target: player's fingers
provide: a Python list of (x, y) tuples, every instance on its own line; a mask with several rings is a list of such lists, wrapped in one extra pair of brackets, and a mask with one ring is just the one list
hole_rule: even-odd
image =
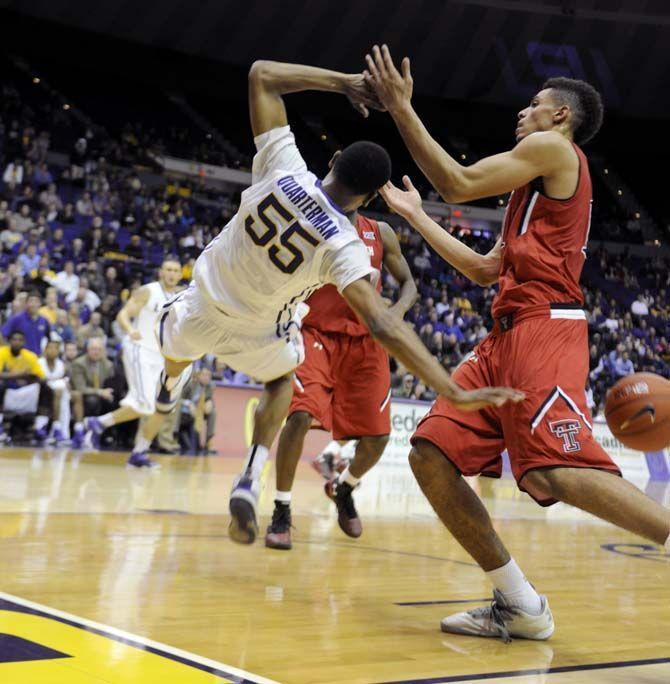
[(388, 45), (384, 44), (381, 49), (381, 54), (384, 65), (389, 74), (396, 75), (398, 74), (397, 70), (393, 62)]
[(408, 191), (415, 191), (416, 189), (413, 185), (412, 181), (408, 175), (404, 175), (402, 179), (405, 187)]
[(410, 61), (409, 57), (404, 57), (401, 63), (402, 78), (406, 81), (412, 84), (413, 80), (410, 68)]
[(381, 52), (379, 46), (375, 45), (373, 47), (373, 55), (375, 63), (377, 67), (378, 71), (382, 77), (387, 77), (387, 72)]
[(378, 69), (376, 64), (371, 55), (367, 53), (366, 58), (366, 62), (370, 73), (372, 77), (374, 82), (379, 81), (380, 77)]

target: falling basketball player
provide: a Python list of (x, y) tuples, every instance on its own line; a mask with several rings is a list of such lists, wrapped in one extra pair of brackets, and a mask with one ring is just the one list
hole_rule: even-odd
[[(361, 479), (380, 459), (387, 443), (391, 428), (390, 403), (391, 383), (388, 353), (371, 336), (369, 331), (333, 286), (325, 286), (313, 294), (307, 302), (311, 310), (304, 321), (305, 362), (296, 370), (294, 391), (287, 422), (280, 435), (276, 461), (276, 493), (273, 517), (265, 538), (266, 547), (286, 550), (291, 548), (291, 492), (305, 437), (313, 422), (332, 433), (334, 441), (358, 439), (353, 460), (336, 478), (334, 472), (324, 487), (337, 507), (339, 527), (350, 537), (360, 537), (362, 525), (353, 501), (353, 491)], [(399, 297), (393, 308), (400, 321), (417, 298), (417, 290), (409, 267), (403, 256), (395, 233), (387, 223), (378, 222), (358, 214), (355, 219), (359, 236), (369, 252), (372, 267), (379, 271), (383, 265), (399, 284)], [(381, 290), (381, 278), (376, 289)]]
[(165, 308), (159, 322), (159, 340), (167, 364), (158, 387), (158, 409), (167, 410), (177, 401), (186, 371), (193, 361), (209, 351), (227, 364), (266, 383), (255, 416), (252, 444), (242, 472), (234, 484), (230, 502), (230, 538), (241, 543), (252, 543), (257, 535), (256, 508), (263, 465), (291, 401), (293, 370), (305, 359), (300, 328), (307, 297), (322, 285), (333, 284), (375, 337), (410, 370), (451, 401), (468, 408), (520, 400), (524, 395), (509, 389), (484, 388), (471, 392), (460, 389), (393, 310), (388, 309), (370, 281), (376, 271), (352, 221), (356, 211), (370, 201), (390, 178), (391, 164), (387, 151), (372, 142), (358, 141), (343, 150), (322, 182), (308, 170), (289, 127), (282, 95), (296, 91), (319, 90), (346, 94), (363, 114), (376, 103), (361, 74), (349, 75), (307, 66), (260, 61), (253, 64), (249, 76), (249, 102), (251, 123), (257, 149), (253, 162), (251, 187), (243, 191), (239, 211), (217, 237), (207, 246), (195, 264), (192, 285)]
[(478, 254), (444, 231), (423, 212), (420, 195), (405, 176), (405, 192), (388, 183), (381, 192), (390, 207), (406, 218), (447, 262), (482, 287), (498, 282), (500, 290), (493, 304), (494, 330), (454, 373), (454, 380), (463, 388), (473, 389), (496, 383), (517, 387), (527, 394), (525, 402), (465, 413), (439, 397), (412, 437), (411, 467), (423, 491), (443, 523), (485, 571), (495, 589), (492, 606), (449, 616), (442, 621), (442, 631), (473, 635), (548, 639), (555, 629), (546, 597), (539, 596), (505, 548), (479, 498), (461, 476), (481, 474), (501, 476), (501, 453), (506, 447), (518, 486), (545, 506), (561, 500), (670, 549), (670, 513), (621, 477), (619, 470), (594, 438), (584, 390), (588, 371), (588, 332), (579, 280), (586, 254), (591, 212), (592, 190), (586, 157), (578, 145), (588, 142), (599, 130), (604, 112), (599, 93), (586, 82), (564, 78), (551, 78), (518, 115), (515, 147), (510, 151), (486, 158), (468, 167), (461, 166), (432, 138), (411, 106), (412, 84), (409, 60), (405, 57), (398, 72), (386, 46), (374, 47), (367, 59), (367, 80), (394, 120), (414, 160), (446, 201), (459, 203), (512, 192), (499, 240), (488, 254)]
[(160, 374), (164, 367), (164, 360), (156, 341), (155, 327), (159, 314), (166, 302), (177, 293), (182, 271), (178, 259), (167, 258), (160, 267), (158, 281), (148, 283), (135, 290), (117, 316), (118, 323), (126, 334), (122, 343), (122, 357), (128, 390), (118, 409), (98, 417), (86, 418), (87, 441), (97, 448), (101, 434), (109, 427), (143, 417), (147, 420), (138, 427), (133, 450), (127, 464), (138, 468), (153, 467), (157, 464), (148, 457), (148, 450), (166, 415), (156, 410), (156, 387)]

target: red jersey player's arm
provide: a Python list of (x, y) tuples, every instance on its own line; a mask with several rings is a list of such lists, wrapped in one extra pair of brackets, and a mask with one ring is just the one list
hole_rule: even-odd
[(403, 182), (407, 190), (403, 192), (389, 181), (379, 192), (392, 210), (401, 215), (415, 228), (442, 258), (464, 275), (479, 285), (486, 286), (496, 282), (499, 274), (502, 248), (501, 238), (486, 255), (479, 254), (450, 234), (428, 216), (423, 209), (421, 196), (412, 184), (408, 176), (403, 176)]
[(398, 301), (392, 306), (402, 318), (418, 298), (418, 292), (409, 266), (401, 250), (397, 236), (391, 226), (384, 222), (378, 222), (383, 246), (383, 265), (399, 284), (400, 288)]
[(249, 72), (249, 109), (252, 129), (254, 137), (273, 129), (287, 125), (287, 115), (282, 95), (308, 90), (326, 91), (344, 94), (349, 98), (355, 108), (364, 116), (368, 115), (368, 107), (381, 108), (376, 97), (366, 83), (362, 74), (349, 74), (303, 65), (283, 63), (263, 60), (254, 62)]
[(463, 390), (456, 384), (438, 361), (423, 345), (413, 330), (386, 307), (379, 294), (366, 278), (362, 278), (344, 288), (342, 295), (370, 331), (374, 338), (381, 344), (411, 372), (453, 404), (464, 410), (475, 410), (488, 406), (500, 406), (509, 401), (519, 401), (524, 398), (524, 394), (508, 388), (484, 388), (476, 390)]
[(576, 170), (578, 161), (570, 143), (565, 136), (553, 131), (536, 132), (521, 140), (512, 150), (483, 159), (470, 166), (463, 166), (447, 153), (430, 134), (410, 103), (413, 85), (408, 58), (403, 59), (402, 74), (396, 70), (387, 47), (383, 46), (381, 51), (375, 46), (373, 54), (366, 57), (370, 73), (366, 74), (367, 80), (393, 118), (414, 160), (446, 202), (459, 203), (508, 193), (539, 177), (551, 180), (563, 171)]

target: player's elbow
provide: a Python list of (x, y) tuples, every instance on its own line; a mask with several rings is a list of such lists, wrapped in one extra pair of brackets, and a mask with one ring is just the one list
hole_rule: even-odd
[(365, 323), (370, 333), (374, 339), (383, 344), (393, 337), (394, 323), (394, 317), (386, 310), (380, 309), (366, 318)]
[(272, 62), (268, 60), (255, 60), (251, 66), (248, 76), (249, 84), (252, 86), (257, 86), (266, 83), (271, 72), (271, 68)]

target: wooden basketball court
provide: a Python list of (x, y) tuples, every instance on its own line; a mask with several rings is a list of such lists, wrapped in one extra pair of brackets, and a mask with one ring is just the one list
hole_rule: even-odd
[[(511, 481), (476, 483), (515, 557), (541, 592), (548, 594), (558, 629), (549, 642), (497, 641), (441, 634), (438, 623), (443, 615), (487, 602), (491, 591), (481, 572), (436, 521), (406, 469), (380, 467), (372, 473), (357, 497), (365, 532), (359, 541), (349, 540), (338, 530), (333, 504), (324, 497), (318, 476), (303, 462), (294, 494), (294, 550), (286, 552), (234, 545), (227, 537), (227, 497), (238, 461), (220, 458), (163, 457), (161, 471), (127, 471), (123, 454), (78, 454), (64, 450), (3, 449), (0, 453), (0, 669), (1, 684), (153, 684), (234, 682), (331, 683), (431, 682), (666, 683), (670, 681), (670, 558), (663, 550), (566, 507), (543, 510), (518, 493)], [(263, 499), (263, 528), (271, 511), (271, 486)], [(662, 487), (654, 493), (668, 504), (668, 492)]]

